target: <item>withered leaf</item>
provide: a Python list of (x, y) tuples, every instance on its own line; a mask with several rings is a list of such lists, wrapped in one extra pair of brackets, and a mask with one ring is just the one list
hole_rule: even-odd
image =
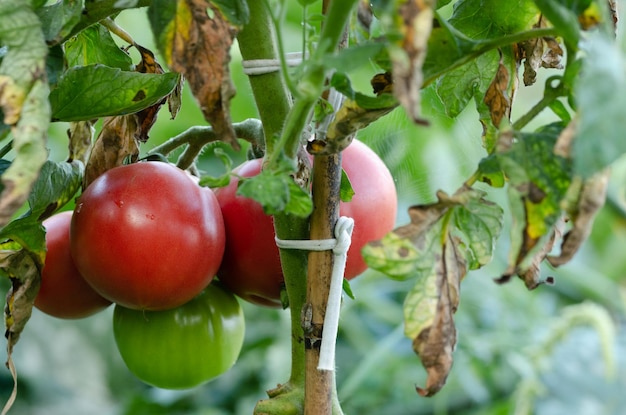
[(12, 358), (13, 349), (31, 316), (34, 302), (40, 287), (40, 274), (43, 264), (38, 264), (39, 261), (26, 250), (22, 249), (18, 251), (6, 250), (0, 251), (0, 267), (10, 277), (12, 285), (7, 293), (4, 311), (5, 329), (5, 337), (7, 341), (7, 360), (6, 364), (10, 371), (14, 382), (13, 390), (1, 413), (6, 413), (14, 403), (17, 391), (17, 375)]
[[(524, 67), (523, 80), (525, 85), (529, 86), (535, 83), (538, 69), (545, 68), (562, 69), (561, 60), (563, 56), (563, 50), (555, 38), (548, 37), (536, 38), (519, 43), (518, 64), (524, 59)], [(543, 28), (548, 27), (548, 23), (543, 15), (541, 15), (538, 22), (532, 28)]]
[[(146, 142), (148, 139), (148, 133), (156, 121), (157, 115), (160, 108), (170, 96), (168, 96), (154, 105), (144, 109), (134, 114), (137, 119), (137, 127), (133, 137), (141, 142)], [(150, 73), (161, 74), (165, 72), (156, 60), (152, 51), (137, 44), (134, 45), (140, 53), (141, 57), (141, 62), (136, 66), (136, 71), (142, 73)], [(178, 85), (180, 85), (181, 79)]]
[[(556, 241), (561, 237), (564, 223), (561, 219), (554, 226), (550, 233), (545, 237), (534, 240), (530, 243), (525, 241), (525, 248), (517, 253), (516, 262), (509, 265), (503, 274), (494, 280), (500, 284), (508, 282), (513, 276), (517, 276), (523, 280), (527, 289), (532, 290), (543, 284), (552, 284), (554, 278), (550, 277), (545, 280), (541, 278), (541, 264), (552, 250)], [(529, 238), (526, 233), (524, 238)]]
[(484, 102), (488, 107), (491, 115), (491, 120), (494, 126), (499, 127), (503, 118), (509, 118), (511, 109), (511, 101), (508, 94), (510, 79), (509, 71), (504, 64), (500, 61), (497, 71), (493, 80), (485, 93)]
[(92, 121), (78, 121), (74, 122), (71, 122), (67, 132), (69, 140), (68, 151), (69, 149), (68, 163), (74, 160), (78, 160), (86, 164), (90, 153), (93, 137), (95, 130)]
[(452, 355), (456, 341), (456, 332), (453, 316), (460, 302), (460, 283), (470, 269), (475, 269), (488, 263), (492, 255), (493, 247), (501, 229), (503, 212), (499, 206), (484, 199), (484, 193), (464, 185), (451, 196), (441, 191), (437, 192), (438, 202), (427, 205), (414, 206), (409, 209), (411, 223), (397, 228), (381, 240), (369, 244), (361, 251), (369, 266), (397, 279), (415, 277), (415, 285), (407, 295), (404, 304), (405, 335), (413, 340), (414, 351), (418, 354), (428, 375), (425, 388), (415, 388), (423, 396), (432, 396), (442, 388), (452, 367)]
[(135, 114), (131, 114), (123, 116), (109, 117), (104, 119), (103, 126), (95, 142), (85, 169), (83, 188), (85, 188), (103, 173), (114, 167), (121, 166), (129, 156), (133, 161), (137, 159), (139, 152), (139, 147), (136, 138), (136, 133), (139, 127), (137, 118)]
[(392, 66), (394, 93), (400, 103), (415, 123), (420, 124), (429, 124), (420, 114), (420, 91), (423, 80), (422, 67), (426, 56), (428, 39), (430, 35), (434, 16), (432, 0), (407, 0), (399, 4), (400, 31), (402, 38), (399, 48), (390, 50)]
[(205, 119), (210, 122), (218, 136), (224, 141), (230, 144), (236, 149), (240, 147), (236, 139), (236, 135), (232, 126), (230, 116), (230, 101), (236, 92), (229, 73), (230, 48), (238, 29), (228, 21), (217, 7), (204, 0), (186, 0), (184, 7), (188, 8), (189, 20), (180, 24), (176, 30), (165, 54), (170, 58), (169, 64), (173, 70), (182, 73), (189, 83), (192, 92), (199, 104)]
[(557, 256), (549, 256), (548, 259), (551, 265), (557, 267), (570, 261), (583, 244), (589, 237), (596, 214), (605, 203), (607, 191), (609, 175), (609, 171), (605, 170), (592, 176), (583, 182), (578, 199), (577, 203), (573, 208), (571, 214), (573, 223), (572, 227), (564, 236), (561, 245), (561, 253)]
[(8, 340), (7, 351), (10, 356), (14, 346), (17, 342), (25, 326), (31, 315), (35, 298), (39, 290), (40, 282), (40, 271), (43, 264), (36, 264), (37, 260), (24, 249), (17, 251), (0, 251), (0, 266), (11, 278), (12, 286), (7, 293), (5, 308), (5, 325), (6, 327), (5, 336)]
[[(423, 328), (413, 339), (413, 349), (420, 358), (428, 374), (425, 388), (416, 387), (417, 392), (423, 396), (434, 396), (444, 385), (453, 363), (452, 354), (456, 344), (456, 329), (454, 323), (453, 315), (458, 307), (459, 301), (460, 282), (467, 272), (467, 265), (463, 255), (459, 249), (459, 240), (448, 234), (445, 242), (441, 247), (441, 252), (437, 256), (431, 276), (426, 279), (437, 288), (433, 292), (436, 296), (436, 304), (434, 308), (434, 315), (430, 312), (432, 320), (430, 324)], [(405, 311), (421, 313), (425, 311), (420, 307), (414, 308), (409, 295), (405, 304)], [(416, 316), (407, 316), (404, 318), (411, 318)]]

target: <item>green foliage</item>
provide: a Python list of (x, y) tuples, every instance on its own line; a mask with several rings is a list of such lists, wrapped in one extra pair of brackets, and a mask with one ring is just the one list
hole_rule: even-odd
[(578, 136), (573, 145), (574, 168), (577, 174), (588, 177), (601, 170), (616, 160), (626, 152), (623, 137), (625, 118), (620, 114), (623, 107), (624, 91), (626, 91), (626, 59), (623, 50), (605, 35), (601, 33), (595, 33), (584, 43), (582, 47), (586, 56), (579, 81), (576, 85), (576, 101), (579, 112)]
[[(136, 112), (156, 104), (172, 92), (178, 83), (180, 75), (174, 73), (158, 74), (147, 74), (135, 72), (126, 72), (119, 69), (98, 64), (86, 66), (76, 67), (68, 69), (58, 82), (57, 86), (50, 94), (50, 101), (53, 120), (74, 121), (87, 120), (107, 116), (122, 115)], [(76, 89), (82, 92), (76, 94)]]
[(128, 71), (132, 70), (132, 61), (129, 55), (121, 50), (114, 41), (109, 31), (101, 25), (94, 25), (82, 31), (74, 37), (64, 43), (65, 55), (68, 67), (81, 66), (86, 66), (100, 64), (113, 68), (118, 68), (124, 71)]
[(244, 178), (239, 183), (237, 194), (246, 197), (252, 198), (258, 201), (263, 207), (265, 214), (272, 215), (281, 212), (292, 214), (301, 217), (307, 217), (312, 212), (312, 203), (309, 193), (296, 184), (290, 176), (285, 173), (290, 171), (287, 166), (287, 170), (282, 170), (274, 171), (267, 169), (262, 170), (260, 174), (250, 178)]

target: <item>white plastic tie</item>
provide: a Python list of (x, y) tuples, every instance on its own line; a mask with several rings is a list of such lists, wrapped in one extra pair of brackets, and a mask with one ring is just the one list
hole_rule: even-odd
[[(258, 59), (254, 60), (246, 60), (242, 61), (243, 72), (247, 75), (261, 75), (280, 71), (281, 67), (281, 63), (279, 59)], [(286, 54), (286, 63), (288, 67), (295, 67), (301, 64), (303, 59), (303, 55), (300, 51)]]
[(335, 371), (335, 353), (343, 286), (343, 280), (347, 258), (347, 253), (351, 244), (351, 237), (354, 226), (354, 219), (347, 217), (340, 217), (337, 222), (334, 231), (335, 238), (331, 239), (311, 240), (284, 240), (276, 238), (278, 248), (318, 251), (332, 250), (334, 255), (329, 294), (323, 328), (318, 365), (317, 370)]

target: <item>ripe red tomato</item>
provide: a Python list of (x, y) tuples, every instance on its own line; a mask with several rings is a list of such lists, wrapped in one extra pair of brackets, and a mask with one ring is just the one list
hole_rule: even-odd
[(35, 307), (47, 314), (59, 318), (73, 319), (84, 318), (104, 309), (112, 303), (105, 299), (90, 287), (77, 270), (70, 253), (70, 225), (72, 217), (72, 211), (66, 211), (57, 214), (43, 221), (43, 225), (46, 230), (46, 242), (47, 252), (41, 278), (41, 285), (34, 303)]
[[(227, 237), (224, 257), (218, 273), (219, 279), (231, 290), (243, 299), (256, 304), (276, 307), (280, 306), (280, 290), (284, 281), (280, 264), (279, 253), (274, 241), (274, 230), (272, 218), (264, 214), (261, 205), (254, 200), (236, 195), (238, 180), (233, 179), (228, 186), (216, 190), (216, 195), (222, 210)], [(340, 203), (340, 214), (354, 218), (355, 224), (344, 277), (351, 279), (362, 273), (367, 267), (360, 253), (364, 245), (370, 241), (381, 238), (394, 227), (397, 209), (397, 195), (393, 178), (382, 160), (368, 147), (362, 142), (356, 140), (343, 152), (342, 165), (351, 182), (355, 195), (349, 203)], [(260, 172), (262, 160), (256, 159), (244, 163), (235, 171), (240, 177), (252, 177)]]
[(181, 306), (171, 310), (155, 311), (133, 310), (116, 305), (114, 310), (113, 323), (114, 336), (119, 352), (130, 371), (143, 381), (154, 386), (170, 389), (183, 389), (195, 387), (220, 375), (232, 367), (238, 358), (244, 339), (245, 325), (243, 311), (234, 295), (213, 282), (198, 296)]
[(146, 310), (160, 310), (173, 308), (189, 301), (210, 283), (216, 272), (223, 255), (225, 234), (221, 212), (213, 192), (194, 183), (184, 171), (163, 162), (143, 162), (113, 168), (94, 180), (78, 199), (71, 227), (71, 252), (77, 267), (89, 284), (104, 297), (127, 308)]

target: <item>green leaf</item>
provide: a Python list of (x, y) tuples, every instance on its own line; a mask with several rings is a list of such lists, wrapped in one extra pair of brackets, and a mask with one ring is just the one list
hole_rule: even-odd
[(82, 184), (83, 165), (79, 162), (68, 163), (64, 162), (56, 163), (48, 160), (43, 166), (40, 174), (32, 189), (28, 199), (30, 209), (25, 214), (11, 222), (0, 231), (0, 241), (12, 240), (17, 242), (25, 249), (37, 255), (42, 261), (45, 254), (45, 233), (41, 225), (41, 221), (48, 217), (71, 200)]
[(44, 34), (46, 41), (52, 44), (69, 35), (74, 27), (80, 20), (82, 12), (83, 1), (71, 0), (63, 0), (39, 9), (36, 12), (41, 21)]
[(248, 23), (250, 17), (250, 13), (247, 2), (244, 0), (211, 0), (212, 3), (215, 4), (228, 20), (231, 23), (238, 26), (243, 26)]
[(336, 89), (336, 90), (355, 102), (361, 108), (365, 110), (374, 110), (391, 109), (396, 107), (398, 103), (394, 96), (390, 94), (383, 94), (375, 97), (358, 92), (353, 89), (349, 78), (346, 74), (337, 72), (331, 77), (330, 85)]
[(449, 117), (454, 118), (458, 116), (465, 108), (472, 98), (476, 97), (479, 102), (482, 102), (485, 92), (491, 83), (498, 68), (499, 62), (499, 56), (498, 52), (494, 50), (480, 56), (469, 63), (449, 72), (439, 79), (436, 85), (437, 94), (442, 97), (442, 101), (445, 105), (446, 113)]
[(505, 182), (505, 178), (498, 159), (496, 155), (491, 155), (484, 158), (479, 162), (478, 171), (478, 180), (484, 182), (493, 187), (499, 188), (504, 186)]
[(453, 14), (449, 20), (450, 24), (470, 38), (475, 39), (490, 39), (531, 29), (538, 19), (539, 11), (533, 0), (518, 0), (512, 1), (490, 0), (465, 0), (456, 3)]
[(350, 202), (355, 193), (352, 186), (348, 176), (343, 168), (342, 171), (340, 185), (340, 200), (343, 202)]
[[(0, 159), (0, 176), (10, 167), (11, 163), (10, 161), (4, 159)], [(0, 194), (4, 189), (4, 185), (0, 180)]]
[(524, 211), (519, 211), (515, 219), (526, 224), (526, 232), (529, 237), (534, 239), (546, 236), (561, 214), (561, 201), (564, 197), (571, 182), (572, 171), (571, 160), (555, 155), (553, 149), (562, 128), (562, 124), (558, 123), (549, 125), (536, 132), (520, 134), (518, 141), (507, 151), (498, 155), (502, 169), (505, 173), (514, 192), (509, 194), (511, 198), (522, 199)]
[(46, 72), (49, 83), (51, 87), (55, 86), (58, 80), (62, 74), (65, 70), (65, 56), (63, 48), (59, 45), (55, 45), (50, 48), (48, 56), (46, 60)]
[(40, 170), (48, 155), (46, 147), (47, 132), (50, 122), (50, 108), (48, 102), (49, 88), (45, 75), (46, 56), (48, 52), (38, 16), (31, 10), (29, 2), (1, 1), (0, 6), (0, 43), (8, 48), (0, 65), (0, 101), (4, 115), (3, 121), (12, 127), (12, 146), (15, 156), (12, 164), (2, 175), (2, 181), (5, 187), (0, 202), (0, 226), (6, 225), (11, 219), (17, 209), (23, 205)]
[(136, 112), (156, 104), (169, 94), (177, 85), (180, 75), (176, 73), (154, 74), (127, 72), (101, 65), (89, 65), (91, 66), (70, 68), (61, 79), (56, 87), (50, 94), (50, 101), (52, 108), (53, 120), (70, 121), (88, 120), (107, 116), (124, 115)]
[(586, 178), (603, 169), (617, 159), (626, 152), (626, 142), (623, 135), (626, 130), (626, 118), (623, 111), (626, 106), (626, 58), (623, 52), (615, 42), (599, 31), (590, 35), (589, 40), (583, 43), (582, 48), (587, 56), (581, 70), (580, 78), (575, 87), (575, 93), (579, 116), (577, 136), (573, 144), (573, 156), (575, 172)]
[(465, 56), (470, 54), (480, 46), (480, 42), (470, 38), (458, 30), (447, 21), (436, 13), (437, 24), (433, 27), (428, 42), (428, 52), (425, 59), (422, 70), (424, 75), (425, 83), (429, 83), (441, 73), (461, 59)]
[(466, 246), (467, 250), (469, 269), (477, 269), (489, 263), (492, 259), (496, 241), (501, 233), (503, 222), (503, 209), (498, 205), (488, 201), (483, 198), (484, 194), (480, 191), (472, 194), (465, 204), (454, 207), (451, 214), (451, 223), (455, 229), (450, 229), (449, 232), (460, 236)]
[(65, 42), (64, 46), (68, 67), (79, 66), (86, 66), (94, 64), (102, 64), (109, 67), (116, 68), (126, 71), (132, 70), (133, 63), (131, 57), (126, 53), (120, 49), (113, 39), (109, 31), (98, 23), (80, 32), (79, 34)]
[(414, 276), (417, 268), (419, 267), (420, 261), (425, 260), (427, 256), (420, 253), (414, 245), (411, 240), (398, 235), (394, 232), (390, 232), (383, 237), (380, 241), (372, 242), (362, 248), (361, 253), (369, 268), (376, 270), (384, 274), (393, 279), (400, 280), (404, 280)]
[(43, 165), (39, 179), (35, 182), (28, 200), (30, 208), (30, 214), (36, 216), (37, 220), (42, 220), (46, 218), (70, 201), (82, 185), (82, 179), (84, 171), (84, 167), (82, 163), (78, 161), (69, 162), (58, 162), (48, 161)]
[(272, 171), (267, 168), (254, 177), (241, 179), (238, 186), (237, 194), (242, 196), (251, 198), (259, 202), (263, 207), (265, 213), (269, 215), (274, 215), (280, 213), (289, 213), (301, 217), (306, 217), (310, 215), (313, 207), (310, 195), (297, 185), (293, 180), (288, 171), (284, 169), (277, 171)]
[(364, 42), (364, 43), (353, 46), (339, 51), (333, 55), (327, 56), (324, 59), (323, 65), (329, 69), (334, 69), (340, 72), (348, 72), (352, 70), (356, 67), (362, 67), (370, 64), (375, 57), (385, 50), (385, 43), (381, 42)]

